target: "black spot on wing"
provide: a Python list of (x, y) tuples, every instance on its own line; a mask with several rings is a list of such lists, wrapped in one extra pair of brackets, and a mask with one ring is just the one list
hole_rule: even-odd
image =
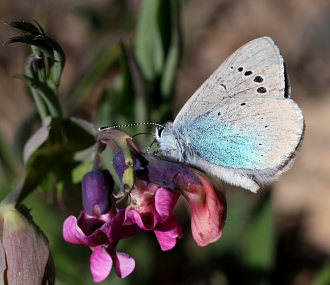
[(263, 78), (261, 76), (257, 76), (254, 78), (254, 82), (260, 83), (263, 82)]
[(242, 103), (239, 105), (243, 106), (247, 104), (246, 103)]
[(247, 71), (243, 74), (246, 76), (248, 76), (252, 74), (252, 71)]
[(239, 67), (238, 70), (240, 72), (242, 72), (243, 71), (243, 67)]
[(267, 91), (268, 90), (264, 87), (259, 87), (257, 90), (258, 93), (266, 93)]

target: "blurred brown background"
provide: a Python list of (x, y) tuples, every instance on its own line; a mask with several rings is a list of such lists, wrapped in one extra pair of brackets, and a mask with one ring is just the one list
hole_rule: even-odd
[[(330, 0), (324, 0), (206, 0), (202, 1), (190, 0), (182, 3), (184, 41), (184, 57), (181, 65), (177, 87), (176, 103), (173, 109), (174, 115), (194, 91), (221, 62), (236, 49), (246, 42), (254, 38), (267, 35), (273, 38), (280, 48), (286, 62), (292, 89), (292, 96), (302, 109), (305, 117), (307, 127), (304, 142), (294, 167), (276, 183), (273, 193), (280, 231), (289, 231), (296, 227), (305, 250), (317, 252), (316, 259), (320, 254), (330, 256), (330, 93)], [(86, 65), (93, 54), (92, 44), (108, 32), (109, 39), (125, 35), (126, 27), (121, 30), (111, 30), (118, 19), (115, 11), (109, 11), (111, 0), (60, 0), (56, 1), (24, 0), (0, 0), (0, 19), (4, 21), (37, 19), (45, 28), (50, 36), (56, 39), (63, 47), (67, 57), (67, 62), (63, 77), (62, 91), (65, 92), (76, 73)], [(0, 127), (10, 141), (14, 139), (14, 132), (24, 118), (31, 113), (33, 105), (26, 92), (25, 84), (10, 76), (22, 72), (24, 64), (25, 47), (21, 45), (12, 45), (0, 48)], [(13, 35), (13, 31), (4, 25), (0, 25), (0, 43)], [(92, 11), (104, 21), (99, 23), (82, 16), (85, 10)], [(306, 284), (309, 272), (302, 271), (300, 276), (296, 276), (293, 284)], [(133, 12), (138, 8), (139, 1), (128, 1)], [(94, 32), (95, 25), (99, 25), (98, 32)]]

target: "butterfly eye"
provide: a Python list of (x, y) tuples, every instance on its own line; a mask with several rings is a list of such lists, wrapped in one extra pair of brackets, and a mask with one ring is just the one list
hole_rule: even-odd
[(161, 137), (163, 132), (165, 128), (156, 127), (156, 139), (162, 138)]

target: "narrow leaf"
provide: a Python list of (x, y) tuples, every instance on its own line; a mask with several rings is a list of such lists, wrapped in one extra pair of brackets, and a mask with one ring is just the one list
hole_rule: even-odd
[(46, 141), (49, 135), (50, 126), (51, 122), (51, 117), (46, 117), (48, 118), (44, 121), (44, 125), (35, 132), (33, 136), (29, 139), (25, 145), (23, 153), (23, 159), (25, 163), (26, 163), (30, 156)]
[(20, 30), (20, 31), (36, 35), (40, 34), (40, 31), (35, 25), (28, 22), (22, 21), (12, 21), (8, 22), (3, 22), (13, 28)]
[(35, 46), (40, 48), (46, 54), (50, 57), (54, 56), (53, 55), (53, 52), (51, 47), (43, 40), (43, 36), (38, 36), (27, 34), (22, 35), (13, 37), (12, 37), (5, 42), (4, 45), (15, 43), (22, 43)]
[[(30, 90), (37, 108), (39, 115), (43, 122), (44, 122), (49, 115), (49, 113), (46, 105), (42, 98), (42, 96), (34, 88), (30, 88)], [(38, 75), (35, 69), (41, 70), (39, 69), (41, 68), (35, 68), (35, 64), (36, 65), (43, 59), (37, 54), (31, 54), (26, 60), (25, 67), (25, 71), (26, 75), (32, 78), (38, 77)]]
[(160, 74), (163, 67), (164, 61), (164, 49), (162, 44), (162, 40), (158, 25), (157, 18), (159, 6), (161, 0), (143, 0), (140, 10), (140, 14), (137, 29), (137, 35), (135, 48), (136, 56), (142, 71), (145, 77), (149, 81), (153, 81)]
[(60, 105), (58, 98), (49, 87), (45, 84), (35, 79), (25, 75), (19, 74), (14, 76), (16, 77), (23, 80), (28, 83), (29, 87), (37, 90), (47, 106), (50, 113), (52, 117), (56, 118), (60, 118), (62, 117), (62, 113)]
[(78, 126), (80, 127), (88, 133), (93, 136), (96, 137), (97, 131), (95, 126), (91, 123), (87, 121), (80, 118), (74, 117), (70, 117), (69, 120), (74, 123)]
[(178, 1), (171, 0), (167, 3), (171, 4), (170, 8), (171, 12), (171, 26), (172, 28), (170, 32), (171, 34), (171, 39), (169, 49), (166, 56), (166, 61), (162, 78), (161, 85), (161, 92), (164, 97), (165, 98), (169, 99), (174, 87), (177, 70), (181, 58), (182, 52), (182, 37), (181, 33), (180, 12), (180, 7)]
[(71, 117), (64, 122), (64, 128), (66, 136), (66, 148), (70, 149), (70, 151), (75, 152), (83, 150), (95, 144), (96, 140), (96, 130), (94, 126), (90, 123), (81, 119)]

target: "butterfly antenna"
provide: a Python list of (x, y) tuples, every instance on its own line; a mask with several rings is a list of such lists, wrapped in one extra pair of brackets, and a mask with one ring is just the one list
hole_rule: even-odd
[(142, 122), (140, 123), (125, 124), (113, 126), (101, 127), (97, 130), (101, 131), (109, 129), (114, 129), (126, 127), (131, 127), (141, 125), (152, 125), (164, 128), (166, 127), (162, 125), (157, 123), (149, 122)]
[(146, 152), (147, 154), (150, 150), (152, 146), (156, 141), (155, 138), (153, 141), (146, 150)]

